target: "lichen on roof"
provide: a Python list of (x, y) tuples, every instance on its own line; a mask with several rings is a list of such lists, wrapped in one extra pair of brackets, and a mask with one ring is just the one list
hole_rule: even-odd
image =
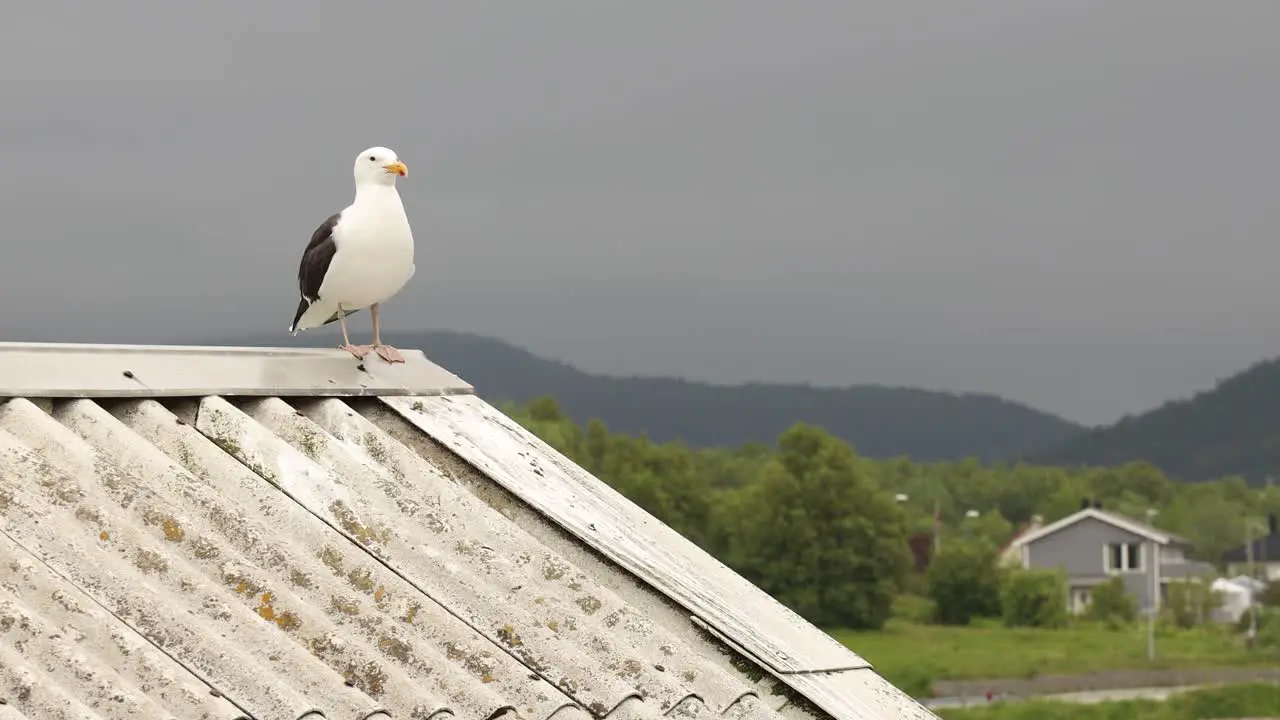
[[(714, 586), (689, 582), (719, 565), (701, 565), (685, 540), (654, 532), (658, 524), (562, 459), (518, 435), (522, 430), (473, 396), (371, 397), (365, 388), (346, 398), (313, 395), (225, 397), (213, 393), (164, 396), (16, 397), (0, 402), (0, 645), (0, 697), (28, 717), (49, 717), (55, 705), (94, 707), (107, 700), (136, 717), (287, 718), (554, 718), (561, 720), (714, 716), (748, 719), (931, 717), (856, 658), (813, 643), (814, 657), (842, 658), (848, 666), (833, 673), (779, 673), (754, 652), (719, 608), (753, 607), (752, 622), (792, 644), (812, 627), (779, 623), (770, 604), (741, 595), (714, 597)], [(690, 564), (682, 581), (705, 595), (693, 598), (622, 555), (646, 543)], [(133, 359), (135, 378), (157, 388), (167, 365)], [(468, 449), (465, 428), (493, 426), (483, 453)], [(47, 632), (83, 615), (73, 626), (84, 638)]]

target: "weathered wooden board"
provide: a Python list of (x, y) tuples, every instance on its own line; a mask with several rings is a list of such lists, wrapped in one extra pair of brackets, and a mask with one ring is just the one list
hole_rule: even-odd
[[(893, 718), (897, 720), (937, 720), (937, 716), (919, 702), (883, 678), (871, 667), (829, 672), (806, 672), (774, 673), (773, 676), (817, 705), (834, 718), (841, 720)], [(752, 655), (735, 641), (695, 616), (694, 623), (718, 637), (730, 647), (745, 655)]]
[(692, 614), (778, 674), (869, 668), (870, 664), (590, 474), (477, 396), (436, 397), (385, 397), (379, 399), (417, 427), (453, 451), (515, 495), (618, 564), (689, 610)]

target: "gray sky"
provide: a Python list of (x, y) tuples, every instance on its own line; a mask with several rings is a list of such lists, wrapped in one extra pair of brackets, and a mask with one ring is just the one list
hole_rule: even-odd
[(450, 328), (494, 335), (595, 371), (841, 384), (871, 382), (996, 392), (1082, 421), (1103, 423), (1204, 387), (1280, 349), (1280, 214), (1276, 195), (1280, 182), (1280, 4), (1272, 0), (869, 2), (424, 2), (63, 2), (17, 2), (0, 25), (0, 203), (5, 229), (0, 258), (0, 338), (185, 342), (241, 332), (279, 331), (283, 346), (296, 300), (296, 260), (316, 224), (351, 200), (354, 154), (374, 144), (393, 146), (411, 169), (400, 185), (418, 242), (418, 274), (384, 313), (389, 328)]

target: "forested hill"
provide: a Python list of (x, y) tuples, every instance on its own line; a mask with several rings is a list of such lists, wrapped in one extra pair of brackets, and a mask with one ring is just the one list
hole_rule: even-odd
[[(634, 435), (645, 433), (654, 441), (681, 440), (695, 447), (743, 445), (750, 442), (771, 444), (798, 420), (818, 425), (854, 445), (859, 453), (872, 457), (908, 456), (919, 462), (974, 457), (989, 460), (1010, 458), (1060, 442), (1083, 428), (1060, 418), (991, 395), (963, 395), (914, 389), (867, 386), (833, 389), (768, 384), (721, 386), (669, 378), (612, 377), (585, 373), (565, 363), (545, 359), (496, 339), (453, 332), (387, 334), (387, 340), (402, 348), (423, 348), (429, 358), (474, 384), (478, 394), (494, 403), (507, 399), (521, 404), (542, 395), (552, 395), (573, 420), (601, 419), (611, 431)], [(251, 345), (327, 345), (333, 341), (328, 333), (319, 335), (235, 341)]]
[(1051, 464), (1112, 465), (1138, 459), (1149, 461), (1170, 476), (1181, 480), (1200, 481), (1228, 475), (1240, 475), (1252, 483), (1260, 483), (1269, 473), (1280, 477), (1280, 359), (1272, 359), (1255, 365), (1190, 398), (1170, 402), (1138, 416), (1127, 416), (1114, 425), (1082, 433), (1053, 449), (1029, 454), (1032, 461)]

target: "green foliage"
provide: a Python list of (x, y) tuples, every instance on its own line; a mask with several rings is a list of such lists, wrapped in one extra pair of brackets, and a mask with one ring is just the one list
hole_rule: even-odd
[(1280, 609), (1274, 608), (1265, 608), (1259, 614), (1257, 640), (1257, 646), (1274, 652), (1280, 652)]
[(891, 606), (910, 564), (902, 512), (863, 470), (849, 447), (819, 429), (799, 423), (780, 438), (778, 455), (764, 466), (758, 480), (737, 508), (742, 517), (751, 519), (750, 526), (739, 525), (730, 557), (747, 578), (817, 625), (878, 629), (889, 619)]
[[(1259, 648), (1275, 652), (1280, 651), (1280, 607), (1258, 607), (1256, 613), (1257, 631), (1256, 644)], [(1236, 624), (1237, 633), (1246, 634), (1254, 622), (1251, 612), (1246, 611), (1240, 618)]]
[(936, 605), (931, 599), (912, 593), (905, 592), (897, 596), (893, 602), (891, 614), (893, 618), (904, 622), (916, 624), (926, 624), (934, 622), (936, 618)]
[(1145, 700), (1116, 701), (1085, 704), (1046, 700), (996, 704), (972, 708), (940, 709), (937, 714), (946, 720), (1128, 720), (1135, 718), (1146, 720), (1198, 720), (1212, 718), (1274, 717), (1280, 714), (1280, 686), (1268, 683), (1251, 683), (1201, 689), (1174, 696), (1165, 701)]
[(1090, 619), (1099, 621), (1116, 630), (1136, 620), (1137, 610), (1136, 600), (1127, 593), (1122, 578), (1114, 576), (1107, 581), (1095, 587), (1092, 592), (1092, 596), (1087, 615)]
[(1065, 625), (1068, 619), (1067, 604), (1067, 589), (1065, 577), (1059, 572), (1047, 570), (1032, 570), (1014, 569), (1006, 573), (1001, 596), (1002, 617), (1007, 627), (1059, 628)]
[[(694, 449), (682, 444), (613, 433), (598, 419), (580, 427), (556, 401), (542, 397), (528, 406), (506, 408), (513, 418), (649, 512), (814, 621), (826, 626), (879, 627), (891, 613), (893, 598), (908, 586), (918, 594), (930, 594), (929, 575), (903, 576), (907, 533), (932, 532), (934, 507), (939, 511), (943, 551), (966, 544), (994, 548), (1008, 543), (1010, 530), (1038, 514), (1048, 523), (1078, 510), (1080, 497), (1100, 498), (1108, 509), (1141, 518), (1149, 507), (1159, 509), (1158, 525), (1193, 541), (1196, 555), (1213, 561), (1219, 551), (1243, 541), (1243, 517), (1258, 517), (1280, 509), (1280, 488), (1250, 489), (1237, 478), (1191, 485), (1175, 484), (1146, 462), (1107, 468), (1066, 469), (1026, 465), (983, 465), (974, 460), (919, 465), (904, 458), (875, 460), (857, 455), (849, 446), (816, 427), (799, 425), (786, 432), (773, 447), (756, 444), (735, 448)], [(1016, 595), (1008, 622), (1060, 624), (1065, 591), (1060, 598), (1022, 593), (1030, 579), (1016, 575), (1003, 593)]]
[(988, 545), (993, 550), (997, 549), (1005, 544), (1011, 536), (1014, 529), (1012, 524), (1002, 514), (999, 509), (993, 509), (974, 518), (966, 518), (962, 520), (960, 529), (963, 537)]
[(1175, 625), (1181, 628), (1191, 628), (1208, 621), (1213, 610), (1220, 606), (1221, 600), (1219, 594), (1211, 589), (1208, 583), (1191, 581), (1171, 581), (1167, 583), (1167, 595), (1164, 605), (1165, 612)]
[(920, 597), (928, 597), (928, 580), (925, 573), (913, 572), (909, 572), (904, 580), (901, 590), (903, 594), (912, 595)]
[(1262, 605), (1270, 607), (1280, 607), (1280, 580), (1269, 582), (1257, 599)]
[[(1234, 625), (1235, 631), (1239, 634), (1246, 634), (1253, 623), (1253, 613), (1247, 608), (1240, 616)], [(1260, 629), (1266, 621), (1269, 614), (1269, 608), (1261, 607), (1257, 608), (1258, 627)]]
[(938, 622), (948, 625), (968, 625), (972, 617), (994, 617), (1000, 614), (1000, 578), (994, 547), (980, 541), (948, 543), (934, 559), (927, 573), (930, 595), (935, 604)]

